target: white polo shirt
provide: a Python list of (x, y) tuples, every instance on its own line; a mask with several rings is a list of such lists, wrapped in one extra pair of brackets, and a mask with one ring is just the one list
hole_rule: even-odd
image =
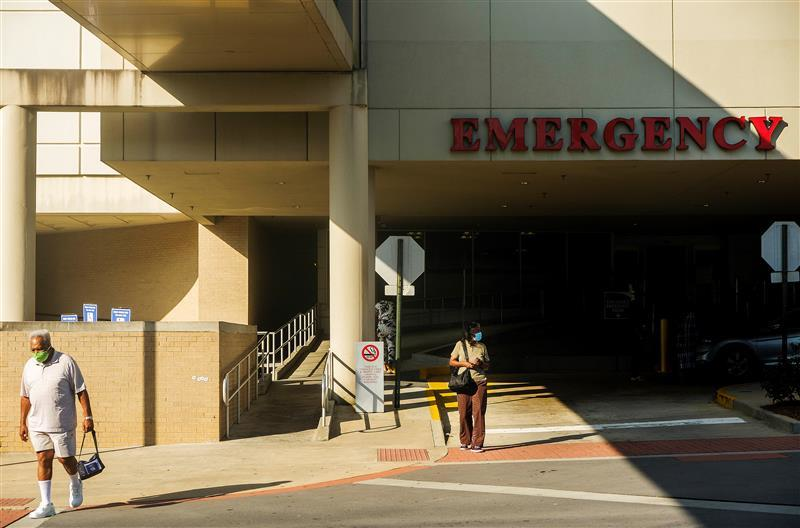
[(29, 398), (32, 405), (26, 420), (30, 431), (43, 432), (63, 432), (75, 430), (77, 422), (75, 399), (76, 394), (86, 389), (82, 374), (76, 362), (70, 356), (54, 350), (51, 359), (43, 364), (30, 357), (23, 369), (20, 395)]

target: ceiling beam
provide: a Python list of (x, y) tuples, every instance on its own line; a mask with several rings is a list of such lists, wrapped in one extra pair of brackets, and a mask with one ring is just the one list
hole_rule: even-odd
[(0, 105), (16, 105), (44, 111), (93, 111), (112, 112), (119, 111), (268, 112), (303, 112), (326, 111), (335, 106), (346, 104), (364, 104), (363, 89), (353, 90), (365, 82), (357, 76), (354, 80), (352, 73), (274, 73), (270, 72), (196, 73), (145, 73), (135, 70), (46, 70), (2, 69), (0, 73)]

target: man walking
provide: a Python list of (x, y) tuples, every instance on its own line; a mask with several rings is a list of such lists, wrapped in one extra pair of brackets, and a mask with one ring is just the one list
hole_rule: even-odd
[(94, 428), (90, 402), (82, 374), (76, 362), (69, 356), (52, 348), (50, 333), (46, 330), (38, 330), (30, 333), (30, 348), (33, 356), (24, 366), (21, 385), (20, 437), (24, 442), (30, 440), (38, 459), (37, 475), (41, 496), (41, 504), (28, 516), (35, 519), (53, 516), (56, 512), (51, 499), (51, 485), (53, 458), (57, 457), (69, 476), (69, 505), (74, 509), (83, 503), (82, 483), (78, 474), (75, 433), (77, 422), (75, 394), (80, 401), (84, 416), (83, 432), (91, 432)]

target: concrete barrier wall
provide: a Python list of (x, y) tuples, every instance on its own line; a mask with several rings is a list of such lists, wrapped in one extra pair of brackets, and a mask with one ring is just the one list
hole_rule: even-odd
[(30, 450), (30, 444), (21, 442), (18, 436), (19, 414), (19, 390), (22, 368), (30, 356), (28, 338), (29, 331), (43, 327), (50, 329), (55, 349), (73, 356), (82, 370), (91, 399), (99, 437), (103, 448), (142, 445), (218, 441), (224, 431), (224, 417), (220, 412), (221, 381), (227, 365), (232, 365), (252, 348), (256, 340), (256, 327), (220, 322), (170, 322), (94, 323), (27, 322), (23, 323), (0, 323), (0, 452)]

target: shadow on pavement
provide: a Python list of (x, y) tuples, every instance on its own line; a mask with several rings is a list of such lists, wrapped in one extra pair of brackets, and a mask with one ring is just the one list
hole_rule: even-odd
[(123, 506), (131, 506), (137, 508), (149, 508), (167, 506), (184, 502), (215, 497), (219, 497), (240, 492), (278, 486), (291, 481), (274, 481), (267, 483), (255, 483), (199, 488), (162, 494), (140, 497), (124, 502), (118, 502), (82, 508), (78, 510), (68, 510), (62, 513), (69, 513), (73, 511), (82, 511), (102, 509)]

